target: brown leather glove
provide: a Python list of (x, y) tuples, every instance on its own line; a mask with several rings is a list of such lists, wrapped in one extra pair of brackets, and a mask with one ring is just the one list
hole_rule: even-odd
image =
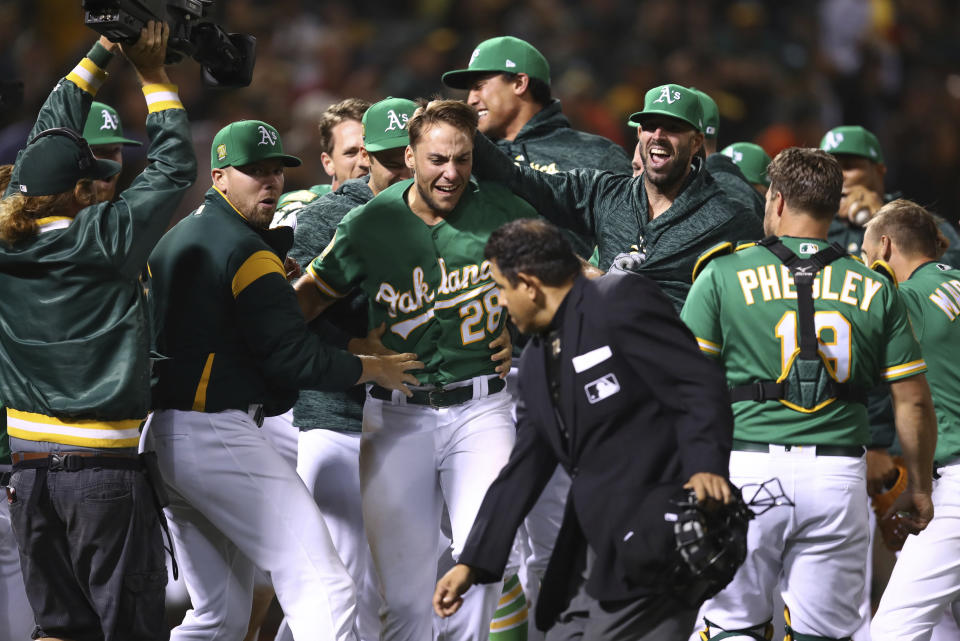
[(900, 518), (896, 513), (884, 518), (898, 496), (903, 492), (907, 485), (907, 470), (901, 457), (894, 457), (893, 461), (897, 468), (898, 474), (896, 480), (881, 493), (874, 495), (871, 499), (872, 507), (876, 515), (881, 535), (887, 548), (893, 551), (899, 551), (903, 545), (910, 529), (902, 523)]

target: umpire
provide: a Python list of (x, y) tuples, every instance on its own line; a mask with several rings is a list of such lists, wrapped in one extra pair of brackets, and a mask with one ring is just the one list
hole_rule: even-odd
[(96, 159), (79, 133), (117, 45), (103, 38), (53, 91), (40, 111), (30, 142), (17, 159), (10, 187), (0, 205), (0, 357), (0, 396), (6, 401), (14, 472), (8, 492), (11, 517), (36, 628), (33, 636), (89, 640), (167, 639), (164, 612), (165, 570), (159, 516), (137, 453), (140, 429), (149, 409), (149, 336), (144, 290), (139, 279), (150, 251), (163, 233), (181, 197), (195, 180), (196, 168), (185, 111), (163, 68), (169, 28), (151, 21), (134, 45), (122, 48), (135, 67), (147, 101), (150, 165), (115, 202), (98, 202), (93, 182), (117, 174), (119, 163)]
[[(645, 276), (618, 270), (592, 281), (580, 275), (580, 262), (557, 228), (541, 220), (520, 220), (506, 224), (491, 235), (485, 251), (501, 294), (499, 299), (520, 331), (536, 335), (524, 350), (517, 410), (518, 435), (508, 463), (488, 490), (457, 565), (438, 582), (433, 604), (438, 614), (447, 617), (459, 608), (461, 596), (472, 584), (500, 581), (516, 530), (559, 464), (573, 478), (565, 515), (542, 586), (536, 613), (537, 628), (549, 630), (547, 639), (686, 639), (696, 614), (647, 585), (628, 566), (630, 539), (651, 542), (647, 525), (633, 530), (638, 502), (664, 483), (692, 488), (699, 499), (732, 500), (726, 474), (732, 435), (732, 416), (721, 372), (698, 353), (695, 340), (676, 315), (668, 298)], [(668, 557), (668, 548), (647, 543), (656, 558)], [(655, 523), (654, 514), (639, 516)]]

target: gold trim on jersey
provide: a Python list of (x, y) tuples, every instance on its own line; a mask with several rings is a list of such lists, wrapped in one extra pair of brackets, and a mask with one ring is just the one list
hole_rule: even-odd
[(260, 278), (272, 273), (278, 273), (282, 278), (286, 278), (282, 263), (277, 255), (271, 251), (262, 250), (254, 253), (247, 258), (235, 273), (231, 285), (233, 295), (236, 299), (244, 289)]
[(89, 58), (85, 57), (65, 78), (72, 82), (82, 90), (94, 96), (107, 78), (108, 74)]
[(206, 397), (214, 359), (216, 353), (210, 353), (207, 358), (199, 380), (191, 410), (201, 412), (205, 411)]
[(699, 348), (705, 353), (711, 355), (719, 355), (721, 351), (721, 346), (718, 344), (707, 340), (700, 337), (696, 337)]
[(341, 294), (322, 279), (315, 271), (311, 262), (311, 264), (307, 266), (307, 273), (311, 278), (316, 287), (319, 289), (322, 294), (331, 298), (338, 299), (343, 298), (345, 294)]
[(885, 381), (912, 376), (924, 372), (926, 368), (925, 360), (921, 359), (904, 364), (888, 368), (882, 372), (882, 376)]
[(42, 414), (7, 408), (7, 431), (10, 436), (26, 440), (50, 442), (87, 447), (136, 447), (139, 443), (140, 429), (145, 419), (136, 419), (105, 421), (96, 419), (60, 419)]
[(892, 267), (885, 261), (878, 259), (871, 264), (870, 268), (886, 277), (894, 284), (895, 288), (899, 287), (895, 272)]
[(699, 256), (693, 268), (690, 282), (694, 282), (702, 270), (710, 260), (719, 256), (733, 253), (734, 247), (730, 241), (724, 241), (708, 249)]

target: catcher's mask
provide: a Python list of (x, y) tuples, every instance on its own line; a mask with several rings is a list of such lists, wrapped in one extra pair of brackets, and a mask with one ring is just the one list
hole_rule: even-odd
[(734, 499), (729, 505), (710, 500), (700, 504), (693, 491), (679, 487), (678, 482), (656, 486), (647, 492), (616, 542), (619, 557), (628, 583), (635, 586), (646, 586), (671, 595), (684, 604), (695, 607), (724, 588), (733, 578), (746, 556), (748, 523), (755, 515), (743, 500), (739, 489), (731, 484)]

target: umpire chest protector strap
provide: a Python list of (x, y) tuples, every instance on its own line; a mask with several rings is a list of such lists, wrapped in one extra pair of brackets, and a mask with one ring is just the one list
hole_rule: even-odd
[(803, 412), (816, 411), (837, 399), (852, 402), (866, 403), (866, 391), (844, 383), (839, 383), (819, 351), (812, 288), (816, 276), (824, 267), (847, 254), (834, 243), (806, 258), (802, 258), (786, 247), (778, 237), (770, 235), (757, 243), (769, 250), (789, 269), (794, 280), (797, 296), (797, 317), (799, 346), (777, 380), (757, 381), (731, 388), (731, 401), (756, 401), (777, 400), (792, 409)]

